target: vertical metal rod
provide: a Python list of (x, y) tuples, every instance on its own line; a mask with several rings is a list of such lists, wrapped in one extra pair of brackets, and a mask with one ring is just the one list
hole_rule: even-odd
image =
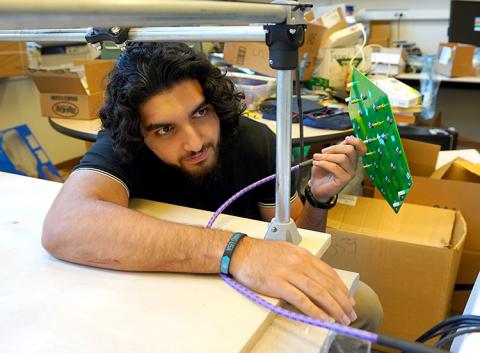
[(291, 166), (291, 126), (292, 122), (291, 111), (292, 83), (292, 70), (277, 70), (277, 97), (276, 128), (277, 132), (276, 137), (276, 201), (275, 218), (278, 223), (288, 223), (290, 220), (290, 186), (291, 174), (290, 170)]

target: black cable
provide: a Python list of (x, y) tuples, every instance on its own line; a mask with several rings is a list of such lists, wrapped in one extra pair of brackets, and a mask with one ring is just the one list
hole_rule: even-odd
[(383, 335), (379, 334), (376, 343), (380, 345), (392, 348), (397, 349), (405, 353), (446, 353), (445, 351), (435, 347), (428, 346), (422, 343), (416, 342), (412, 342)]
[[(299, 137), (300, 159), (300, 164), (302, 164), (304, 160), (304, 131), (303, 111), (301, 95), (300, 78), (300, 71), (299, 67), (300, 63), (297, 56), (297, 67), (295, 71), (296, 76), (295, 80), (297, 101), (298, 108), (299, 126)], [(297, 176), (297, 183), (296, 189), (300, 194), (300, 190), (302, 178), (302, 174), (300, 171)]]
[(454, 327), (449, 328), (442, 331), (435, 336), (440, 336), (440, 340), (447, 336), (453, 332), (461, 329), (468, 328), (480, 328), (480, 323), (476, 323), (478, 324), (463, 324), (457, 325)]
[(438, 324), (434, 326), (419, 337), (416, 341), (419, 342), (424, 342), (436, 336), (437, 332), (448, 327), (454, 327), (455, 325), (466, 324), (474, 324), (480, 322), (480, 316), (474, 315), (458, 315), (460, 316), (455, 316), (445, 320)]
[(474, 333), (480, 333), (480, 327), (476, 327), (478, 328), (473, 328), (469, 329), (459, 330), (453, 333), (438, 341), (435, 345), (436, 348), (440, 348), (454, 339), (455, 337), (467, 334)]

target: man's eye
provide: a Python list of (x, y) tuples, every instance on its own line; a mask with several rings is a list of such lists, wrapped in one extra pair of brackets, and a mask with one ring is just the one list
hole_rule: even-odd
[(173, 131), (173, 127), (171, 126), (164, 126), (157, 130), (156, 129), (156, 134), (159, 135), (165, 135), (169, 134)]
[(203, 117), (207, 115), (208, 111), (208, 107), (204, 107), (200, 109), (193, 115), (194, 118)]

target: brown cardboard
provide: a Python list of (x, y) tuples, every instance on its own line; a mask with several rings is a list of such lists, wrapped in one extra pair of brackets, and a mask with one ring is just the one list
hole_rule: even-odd
[(437, 62), (435, 63), (434, 70), (438, 73), (451, 77), (474, 76), (475, 72), (473, 65), (473, 59), (475, 50), (475, 46), (458, 43), (440, 43), (439, 46), (437, 58)]
[(0, 44), (0, 77), (7, 77), (23, 75), (27, 75), (28, 73), (29, 60), (27, 52), (25, 43), (21, 42), (4, 42)]
[(79, 119), (93, 119), (98, 117), (98, 112), (103, 103), (104, 88), (106, 84), (106, 77), (116, 61), (110, 60), (83, 60), (74, 62), (74, 64), (83, 66), (85, 77), (77, 72), (71, 72), (63, 70), (52, 71), (48, 70), (34, 70), (31, 74), (32, 78), (40, 92), (40, 100), (42, 115), (49, 117), (55, 117)]
[(472, 163), (460, 157), (436, 170), (431, 174), (431, 178), (438, 179), (443, 179), (463, 181), (475, 183), (480, 183), (480, 164)]
[(397, 216), (383, 200), (358, 197), (354, 206), (337, 203), (336, 207), (329, 211), (326, 231), (332, 235), (332, 245), (322, 259), (334, 267), (359, 272), (362, 280), (372, 287), (379, 296), (384, 310), (384, 321), (379, 331), (385, 334), (413, 340), (430, 327), (446, 318), (450, 308), (450, 301), (465, 236), (466, 228), (465, 222), (460, 212), (409, 204), (404, 204)]
[[(276, 71), (269, 66), (269, 49), (267, 45), (263, 43), (237, 42), (226, 42), (224, 48), (224, 61), (229, 64), (247, 68), (262, 74), (275, 77)], [(320, 38), (325, 30), (324, 27), (314, 24), (308, 24), (303, 46), (299, 48), (299, 61), (300, 65), (303, 69), (303, 79), (309, 79), (313, 72), (316, 55), (320, 44)]]
[(441, 147), (438, 145), (402, 138), (402, 143), (405, 154), (409, 165), (410, 171), (412, 175), (420, 176), (424, 176), (428, 177), (434, 172)]
[(390, 47), (391, 31), (391, 26), (390, 21), (370, 21), (370, 31), (369, 35), (368, 44), (376, 44), (380, 45), (384, 47)]
[[(273, 77), (276, 77), (276, 71), (269, 66), (269, 47), (264, 43), (238, 42), (226, 42), (224, 48), (224, 61), (229, 64), (247, 68), (262, 74)], [(300, 66), (303, 70), (302, 80), (311, 79), (314, 69), (318, 49), (324, 45), (330, 34), (347, 26), (341, 9), (337, 8), (339, 22), (330, 27), (326, 27), (320, 22), (314, 22), (308, 23), (303, 46), (299, 48), (299, 60)]]
[(456, 285), (457, 287), (452, 300), (452, 311), (459, 313), (463, 313), (465, 306), (471, 292), (472, 291), (459, 286), (469, 286), (474, 284), (477, 277), (480, 271), (480, 252), (472, 251), (464, 249), (461, 258), (457, 277), (457, 281)]

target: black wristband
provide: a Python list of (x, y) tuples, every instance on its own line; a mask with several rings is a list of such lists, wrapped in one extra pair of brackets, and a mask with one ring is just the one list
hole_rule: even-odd
[(236, 247), (241, 239), (247, 235), (239, 232), (235, 232), (232, 236), (228, 242), (224, 251), (224, 253), (221, 259), (220, 269), (220, 273), (227, 275), (230, 275), (229, 269), (231, 261), (231, 258)]
[(321, 202), (315, 199), (311, 190), (310, 186), (307, 184), (304, 191), (307, 202), (312, 206), (316, 208), (325, 209), (327, 210), (333, 208), (336, 204), (338, 195), (336, 195), (332, 196), (329, 200), (325, 202)]

